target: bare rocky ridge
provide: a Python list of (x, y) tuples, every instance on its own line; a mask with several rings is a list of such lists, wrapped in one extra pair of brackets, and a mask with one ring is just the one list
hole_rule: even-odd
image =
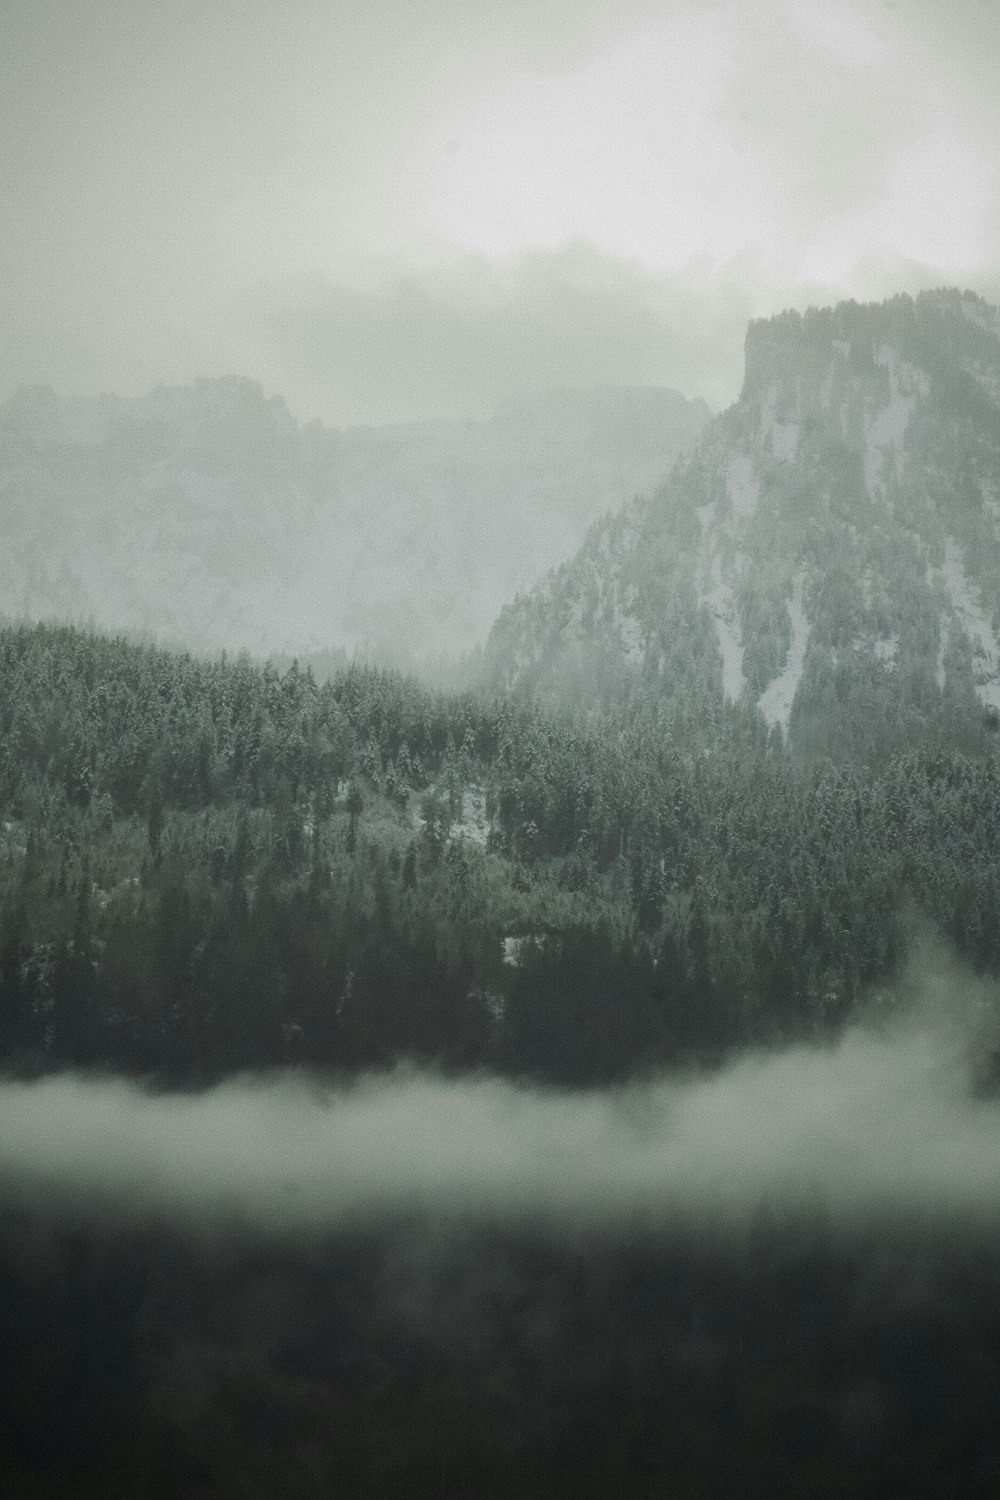
[(465, 651), (484, 638), (502, 604), (573, 552), (596, 517), (660, 482), (679, 452), (693, 443), (711, 414), (703, 403), (655, 388), (552, 392), (511, 405), (489, 421), (433, 421), (382, 428), (333, 429), (297, 423), (279, 398), (267, 399), (256, 382), (233, 378), (157, 390), (143, 399), (62, 400), (45, 388), (24, 389), (0, 407), (0, 505), (4, 542), (0, 560), (0, 613), (93, 622), (100, 627), (138, 631), (200, 647), (300, 651), (315, 647), (377, 647), (396, 658)]

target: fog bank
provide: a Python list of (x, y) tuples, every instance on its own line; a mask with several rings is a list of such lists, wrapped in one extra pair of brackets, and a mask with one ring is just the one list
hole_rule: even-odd
[(717, 1075), (691, 1081), (663, 1080), (603, 1093), (558, 1096), (487, 1078), (457, 1081), (406, 1071), (337, 1089), (300, 1073), (236, 1080), (197, 1096), (152, 1095), (129, 1083), (64, 1076), (0, 1086), (0, 1172), (14, 1181), (127, 1216), (164, 1213), (237, 1219), (264, 1229), (307, 1229), (410, 1211), (500, 1219), (536, 1217), (608, 1227), (689, 1215), (740, 1220), (765, 1201), (773, 1208), (820, 1207), (842, 1219), (914, 1212), (991, 1216), (1000, 1210), (1000, 1108), (970, 1089), (967, 1042), (962, 1031), (924, 1013), (880, 1032), (853, 1029), (836, 1045), (745, 1058)]

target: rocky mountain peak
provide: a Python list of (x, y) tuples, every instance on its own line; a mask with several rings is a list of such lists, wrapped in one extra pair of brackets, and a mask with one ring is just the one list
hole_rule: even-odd
[(930, 374), (950, 369), (976, 379), (991, 398), (1000, 402), (1000, 384), (996, 381), (997, 341), (1000, 336), (1000, 312), (975, 293), (945, 288), (921, 293), (915, 298), (903, 293), (885, 302), (864, 304), (848, 300), (832, 307), (791, 310), (749, 323), (745, 344), (745, 371), (740, 403), (760, 397), (771, 384), (793, 380), (801, 385), (820, 384), (829, 377), (831, 366), (847, 364), (856, 380), (875, 366), (889, 367), (895, 356)]
[(680, 461), (662, 491), (596, 528), (575, 560), (501, 618), (487, 653), (493, 670), (508, 686), (553, 688), (596, 675), (614, 696), (635, 693), (684, 718), (708, 722), (728, 708), (753, 713), (801, 749), (850, 757), (872, 753), (874, 741), (946, 733), (945, 719), (976, 725), (1000, 704), (1000, 334), (1000, 313), (973, 294), (943, 290), (881, 303), (782, 313), (747, 329), (745, 378), (739, 400), (710, 424), (691, 456)]

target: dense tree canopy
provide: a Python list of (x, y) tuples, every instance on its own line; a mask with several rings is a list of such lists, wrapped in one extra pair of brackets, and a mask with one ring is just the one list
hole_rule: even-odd
[(0, 632), (0, 1043), (8, 1069), (114, 1065), (184, 1081), (293, 1060), (353, 1071), (409, 1056), (461, 1068), (483, 1065), (564, 1084), (585, 1084), (720, 1055), (741, 1044), (826, 1032), (883, 992), (897, 974), (921, 915), (949, 937), (973, 967), (999, 969), (997, 845), (1000, 767), (995, 755), (915, 749), (870, 768), (795, 761), (746, 711), (722, 711), (710, 747), (677, 745), (655, 712), (551, 714), (486, 693), (442, 694), (392, 673), (352, 667), (321, 684), (295, 664), (283, 671), (243, 659), (204, 660), (63, 629), (35, 627)]

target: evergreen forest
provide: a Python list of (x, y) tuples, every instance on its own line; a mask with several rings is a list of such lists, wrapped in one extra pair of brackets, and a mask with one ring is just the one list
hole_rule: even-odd
[(301, 666), (201, 658), (55, 626), (9, 626), (0, 633), (0, 1053), (6, 1073), (24, 1078), (67, 1068), (129, 1073), (168, 1087), (198, 1087), (239, 1071), (303, 1064), (342, 1076), (410, 1060), (454, 1073), (486, 1071), (566, 1088), (715, 1065), (741, 1049), (836, 1036), (849, 1022), (890, 1009), (912, 944), (929, 930), (947, 939), (973, 972), (1000, 971), (1000, 874), (994, 859), (1000, 814), (1000, 767), (987, 729), (979, 753), (915, 748), (863, 764), (794, 757), (751, 710), (726, 705), (711, 723), (660, 719), (655, 704), (555, 711), (484, 688), (446, 694), (389, 671), (349, 665), (323, 681)]

